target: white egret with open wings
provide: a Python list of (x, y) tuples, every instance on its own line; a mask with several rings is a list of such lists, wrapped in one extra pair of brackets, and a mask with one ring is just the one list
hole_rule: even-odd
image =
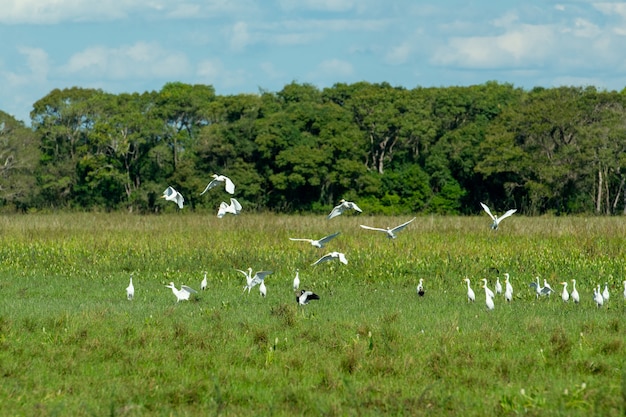
[(162, 196), (161, 197), (168, 201), (172, 201), (176, 203), (181, 210), (183, 207), (184, 202), (184, 198), (181, 193), (180, 193), (170, 186), (168, 186), (164, 191)]
[(250, 294), (250, 290), (256, 285), (261, 284), (266, 276), (272, 274), (272, 271), (260, 271), (256, 272), (254, 276), (252, 276), (252, 268), (248, 268), (248, 272), (241, 270), (236, 269), (246, 277), (247, 282), (243, 289), (244, 293), (247, 288)]
[(334, 207), (331, 212), (328, 216), (328, 219), (331, 219), (340, 215), (345, 211), (351, 209), (356, 211), (357, 212), (361, 213), (362, 211), (354, 202), (346, 201), (345, 199), (341, 199), (343, 200), (340, 200), (340, 204)]
[(537, 299), (540, 296), (551, 295), (549, 294), (554, 291), (552, 289), (549, 285), (545, 279), (544, 280), (544, 285), (542, 288), (539, 283), (539, 278), (537, 275), (536, 280), (536, 282), (531, 282), (529, 285), (535, 289)]
[(511, 209), (509, 210), (501, 216), (499, 217), (493, 215), (488, 206), (481, 202), (482, 203), (480, 203), (485, 212), (490, 216), (493, 221), (492, 225), (491, 226), (492, 229), (497, 230), (501, 221), (515, 213), (518, 209)]
[(386, 227), (388, 228), (385, 229), (381, 228), (377, 228), (364, 225), (360, 225), (361, 228), (369, 230), (380, 231), (386, 233), (388, 238), (393, 239), (394, 239), (398, 236), (396, 234), (401, 231), (412, 222), (416, 219), (415, 217), (410, 220), (393, 228)]
[(178, 290), (173, 282), (171, 282), (165, 287), (171, 288), (173, 293), (176, 297), (178, 302), (182, 300), (189, 300), (191, 294), (193, 293), (197, 293), (197, 291), (192, 288), (185, 285), (182, 285), (180, 290)]
[(222, 218), (229, 213), (234, 215), (238, 215), (242, 208), (241, 204), (234, 198), (230, 198), (230, 205), (225, 202), (221, 202), (218, 211), (217, 217)]
[(212, 176), (214, 179), (208, 184), (204, 190), (200, 195), (204, 194), (209, 190), (213, 188), (222, 183), (223, 183), (226, 191), (230, 194), (234, 194), (235, 190), (235, 186), (231, 179), (223, 175), (213, 174)]
[(348, 263), (347, 259), (343, 253), (337, 252), (330, 252), (322, 257), (312, 264), (314, 266), (319, 264), (325, 262), (337, 259), (342, 263), (347, 265)]
[(289, 238), (290, 240), (295, 241), (304, 241), (308, 242), (313, 246), (319, 248), (323, 248), (327, 242), (328, 243), (331, 240), (338, 236), (341, 232), (337, 232), (330, 235), (324, 237), (318, 240), (313, 239), (301, 238)]

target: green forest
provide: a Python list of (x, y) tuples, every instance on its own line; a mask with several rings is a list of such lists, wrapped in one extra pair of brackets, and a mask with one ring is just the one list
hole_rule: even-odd
[(499, 213), (512, 207), (525, 214), (626, 214), (626, 91), (606, 91), (591, 87), (564, 87), (524, 89), (495, 82), (471, 86), (401, 88), (385, 83), (336, 84), (323, 90), (309, 84), (293, 82), (277, 92), (261, 91), (257, 94), (217, 95), (211, 85), (165, 84), (160, 91), (114, 94), (97, 89), (80, 88), (56, 89), (33, 104), (29, 125), (0, 110), (0, 210), (23, 212), (59, 210), (127, 211), (145, 213), (179, 210), (176, 205), (159, 198), (168, 185), (185, 195), (185, 210), (212, 211), (229, 196), (221, 190), (199, 195), (215, 173), (229, 176), (237, 186), (235, 196), (247, 210), (298, 213), (325, 213), (341, 199), (356, 201), (365, 212), (390, 215), (412, 213), (475, 214), (481, 211), (479, 202), (485, 202)]

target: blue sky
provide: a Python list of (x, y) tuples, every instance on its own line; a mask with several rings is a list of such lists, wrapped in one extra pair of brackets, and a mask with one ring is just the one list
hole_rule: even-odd
[(534, 0), (515, 2), (483, 0), (467, 1), (441, 0), (170, 0), (0, 0), (0, 109), (28, 123), (32, 104), (55, 88), (73, 87), (99, 88), (112, 93), (158, 90), (169, 81), (212, 84), (220, 95), (277, 91), (290, 82), (310, 83), (322, 88), (341, 82), (386, 82), (406, 88), (479, 84), (491, 80), (511, 83), (518, 87), (581, 85), (621, 91), (626, 85), (626, 2), (565, 1), (561, 2)]

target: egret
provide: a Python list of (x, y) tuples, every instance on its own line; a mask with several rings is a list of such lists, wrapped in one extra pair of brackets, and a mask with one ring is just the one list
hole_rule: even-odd
[(594, 300), (596, 303), (598, 307), (598, 308), (602, 306), (604, 302), (604, 300), (600, 290), (600, 284), (598, 284), (597, 288), (594, 288)]
[(202, 281), (201, 282), (201, 289), (202, 291), (206, 290), (207, 286), (207, 272), (204, 272), (204, 277)]
[(221, 202), (218, 211), (217, 217), (222, 218), (228, 213), (235, 214), (233, 215), (238, 215), (242, 208), (241, 204), (234, 198), (230, 198), (230, 205), (225, 202)]
[(378, 228), (362, 225), (361, 224), (360, 227), (368, 230), (380, 231), (386, 233), (388, 238), (393, 239), (394, 239), (398, 236), (395, 234), (401, 231), (409, 224), (416, 219), (415, 216), (414, 218), (400, 225), (393, 228), (389, 228), (389, 227), (385, 229), (381, 228)]
[(481, 202), (482, 203), (480, 203), (485, 212), (490, 216), (493, 221), (491, 227), (493, 230), (497, 230), (501, 221), (515, 213), (518, 209), (511, 209), (509, 210), (501, 216), (499, 217), (493, 215), (490, 210), (488, 206)]
[(509, 303), (512, 299), (513, 293), (513, 288), (510, 282), (510, 277), (508, 273), (505, 273), (505, 297)]
[(536, 278), (536, 282), (531, 282), (529, 285), (534, 288), (535, 288), (536, 293), (536, 297), (539, 298), (539, 296), (549, 295), (549, 294), (554, 291), (548, 286), (547, 288), (545, 285), (547, 283), (544, 279), (544, 286), (545, 287), (541, 287), (539, 283), (539, 278), (538, 275)]
[(625, 300), (626, 298), (626, 280), (624, 282), (623, 280), (624, 289), (624, 293), (623, 293)]
[(312, 264), (312, 266), (318, 265), (320, 263), (332, 260), (337, 259), (342, 263), (347, 265), (349, 263), (348, 262), (344, 254), (339, 252), (330, 252), (322, 257)]
[(608, 283), (605, 282), (605, 286), (603, 292), (602, 291), (602, 296), (605, 302), (609, 300), (610, 296), (608, 288)]
[(298, 290), (300, 284), (299, 273), (299, 269), (296, 269), (296, 274), (293, 281), (293, 287), (294, 291)]
[(495, 306), (494, 304), (493, 297), (493, 292), (485, 285), (481, 286), (485, 289), (486, 305), (487, 309), (489, 310), (493, 310)]
[(263, 297), (266, 297), (267, 293), (267, 290), (263, 279), (260, 283), (259, 287), (260, 293)]
[(560, 283), (563, 285), (563, 290), (561, 295), (562, 299), (564, 302), (568, 302), (570, 297), (570, 294), (568, 293), (567, 288), (568, 283), (565, 281)]
[(495, 296), (492, 290), (488, 288), (487, 283), (487, 279), (483, 278), (482, 280), (484, 285), (483, 287), (485, 288), (486, 293), (488, 293), (492, 299), (493, 297), (494, 299), (494, 295)]
[(423, 283), (424, 280), (420, 278), (419, 282), (417, 286), (417, 292), (419, 296), (424, 296), (425, 293)]
[(302, 290), (294, 292), (296, 293), (296, 300), (300, 305), (304, 305), (308, 304), (311, 300), (319, 300), (320, 298), (319, 296), (311, 291), (306, 290)]
[(132, 280), (132, 273), (130, 277), (130, 282), (127, 288), (126, 289), (127, 298), (128, 300), (132, 300), (134, 297), (134, 286)]
[(544, 281), (544, 289), (548, 289), (549, 290), (547, 294), (549, 296), (551, 292), (555, 292), (554, 291), (549, 284), (545, 278)]
[(295, 241), (304, 241), (308, 242), (313, 246), (319, 248), (323, 248), (327, 242), (328, 243), (331, 240), (336, 237), (341, 233), (337, 232), (330, 235), (324, 237), (318, 240), (302, 238), (289, 238), (290, 240)]
[(235, 190), (235, 186), (231, 179), (223, 175), (213, 174), (212, 176), (214, 179), (208, 184), (204, 190), (200, 195), (202, 195), (219, 184), (224, 182), (225, 189), (230, 195), (234, 194)]
[(340, 204), (334, 207), (329, 215), (328, 214), (328, 219), (331, 219), (340, 215), (344, 213), (343, 212), (347, 210), (352, 209), (360, 213), (363, 211), (353, 202), (347, 201), (345, 199), (341, 199), (343, 200), (340, 200)]
[(467, 288), (469, 289), (467, 291), (468, 303), (469, 301), (474, 302), (475, 300), (475, 294), (471, 287), (470, 286), (470, 281), (468, 278), (464, 278), (464, 280), (467, 284)]
[(576, 288), (576, 280), (574, 279), (571, 280), (573, 286), (572, 289), (571, 296), (572, 300), (576, 303), (579, 303), (580, 299), (579, 294)]
[(240, 270), (236, 270), (246, 276), (247, 283), (244, 287), (243, 291), (245, 292), (246, 289), (248, 289), (248, 294), (252, 288), (258, 284), (262, 283), (266, 276), (272, 274), (272, 271), (260, 271), (256, 272), (254, 276), (252, 276), (252, 268), (248, 268), (248, 272)]
[(181, 210), (183, 208), (184, 198), (181, 193), (180, 193), (170, 186), (168, 186), (164, 191), (162, 196), (161, 197), (168, 201), (172, 201), (176, 203)]
[(502, 294), (502, 286), (499, 280), (499, 277), (497, 277), (495, 287), (495, 293), (498, 294)]
[(176, 288), (173, 282), (171, 282), (165, 287), (171, 288), (173, 292), (176, 297), (178, 302), (182, 300), (189, 300), (191, 294), (193, 293), (197, 293), (197, 291), (192, 288), (185, 285), (182, 285), (180, 290), (176, 289)]

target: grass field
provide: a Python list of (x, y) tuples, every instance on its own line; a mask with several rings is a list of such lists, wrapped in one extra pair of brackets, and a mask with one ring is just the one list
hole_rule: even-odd
[[(626, 274), (626, 221), (622, 218), (525, 218), (519, 215), (505, 221), (498, 232), (492, 232), (487, 217), (419, 217), (393, 241), (383, 234), (358, 228), (359, 224), (382, 227), (399, 225), (409, 217), (342, 216), (329, 221), (322, 216), (244, 215), (220, 218), (184, 212), (154, 216), (115, 214), (50, 214), (0, 217), (0, 414), (50, 416), (339, 415), (452, 415), (623, 416), (626, 412), (626, 311), (622, 282)], [(563, 303), (558, 295), (537, 300), (528, 284), (537, 276), (547, 279), (559, 293), (561, 281), (576, 278), (581, 304)], [(490, 286), (507, 271), (511, 276), (515, 298), (511, 304), (496, 296), (494, 311), (487, 311), (478, 279), (488, 278)], [(257, 288), (242, 296), (245, 278), (234, 269), (274, 270), (266, 280), (269, 295), (262, 299)], [(209, 289), (188, 302), (178, 303), (166, 283), (186, 284), (199, 289), (204, 270), (208, 271)], [(291, 285), (297, 267), (303, 287), (315, 291), (322, 299), (298, 307)], [(612, 290), (611, 298), (603, 308), (595, 307), (591, 288), (606, 281)], [(337, 231), (342, 234), (321, 250), (288, 237), (318, 238)], [(349, 265), (331, 262), (312, 267), (311, 263), (329, 251), (345, 252)], [(477, 302), (468, 303), (463, 277), (470, 277)], [(135, 300), (126, 301), (125, 290), (131, 272), (134, 276)], [(420, 278), (425, 279), (426, 295), (418, 298), (415, 288)]]

